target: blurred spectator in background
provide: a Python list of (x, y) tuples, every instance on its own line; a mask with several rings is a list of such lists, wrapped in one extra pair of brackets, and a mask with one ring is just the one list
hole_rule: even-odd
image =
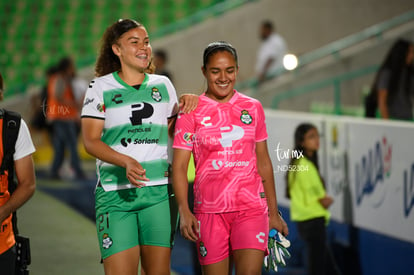
[(154, 52), (154, 60), (153, 60), (155, 67), (155, 74), (163, 75), (166, 76), (173, 82), (171, 73), (166, 69), (166, 65), (168, 61), (168, 56), (166, 52), (163, 50), (159, 49)]
[(31, 99), (34, 108), (31, 114), (31, 125), (33, 129), (40, 130), (47, 130), (51, 135), (51, 126), (47, 123), (45, 110), (47, 105), (48, 88), (48, 84), (50, 80), (51, 76), (53, 76), (57, 71), (57, 66), (50, 66), (45, 73), (46, 80), (44, 85), (39, 92), (34, 95)]
[(76, 103), (78, 104), (78, 108), (81, 109), (83, 105), (84, 97), (87, 89), (89, 85), (89, 82), (84, 79), (80, 77), (75, 73), (72, 80), (72, 84), (73, 92), (75, 99)]
[(259, 84), (266, 80), (269, 76), (269, 74), (273, 73), (276, 69), (283, 66), (283, 58), (287, 51), (287, 47), (285, 41), (282, 36), (276, 33), (276, 31), (271, 21), (266, 20), (261, 24), (260, 33), (260, 37), (262, 40), (260, 47), (257, 53), (256, 67), (255, 68)]
[(70, 152), (70, 164), (75, 174), (76, 178), (81, 179), (85, 177), (80, 164), (80, 160), (77, 147), (77, 137), (79, 118), (79, 106), (75, 97), (72, 82), (75, 75), (75, 68), (72, 59), (68, 57), (63, 57), (58, 64), (57, 71), (50, 78), (48, 85), (47, 110), (46, 111), (47, 120), (51, 123), (52, 129), (52, 141), (54, 152), (54, 157), (50, 172), (52, 178), (60, 178), (59, 172), (64, 160), (65, 148), (68, 148)]
[[(79, 111), (82, 109), (85, 95), (89, 84), (86, 80), (78, 76), (75, 71), (71, 82), (73, 90), (73, 92), (76, 104)], [(76, 127), (77, 125), (77, 139), (81, 131), (81, 127), (80, 120), (77, 120)]]
[(300, 153), (297, 155), (304, 157), (292, 158), (289, 167), (293, 168), (286, 175), (287, 181), (287, 187), (286, 191), (287, 197), (291, 200), (290, 213), (292, 221), (296, 222), (299, 236), (305, 243), (306, 247), (307, 267), (308, 275), (331, 275), (340, 274), (339, 270), (327, 242), (327, 230), (326, 228), (330, 218), (330, 213), (328, 209), (333, 202), (333, 198), (327, 195), (325, 184), (320, 174), (318, 162), (319, 138), (319, 134), (317, 129), (313, 124), (303, 123), (296, 128), (294, 135), (294, 151)]
[(365, 98), (365, 111), (367, 117), (379, 117), (387, 119), (413, 120), (413, 114), (414, 78), (413, 59), (414, 61), (414, 46), (412, 42), (402, 39), (398, 39), (393, 45), (379, 69), (376, 76), (369, 95)]

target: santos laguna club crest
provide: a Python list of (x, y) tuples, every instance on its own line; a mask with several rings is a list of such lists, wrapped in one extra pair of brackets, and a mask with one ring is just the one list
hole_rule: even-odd
[(159, 92), (158, 88), (154, 87), (152, 89), (151, 96), (156, 102), (160, 102), (162, 99), (161, 93)]
[(248, 111), (246, 110), (242, 110), (240, 120), (245, 124), (251, 124), (252, 122), (252, 118)]
[(113, 242), (112, 240), (106, 232), (104, 235), (103, 233), (102, 244), (103, 248), (106, 249), (110, 248), (112, 246)]
[(200, 242), (199, 250), (200, 254), (202, 257), (206, 257), (207, 255), (207, 249), (204, 244), (203, 242)]

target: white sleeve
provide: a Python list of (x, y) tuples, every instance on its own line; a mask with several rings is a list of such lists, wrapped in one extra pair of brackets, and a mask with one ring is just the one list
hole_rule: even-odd
[(35, 148), (30, 135), (27, 125), (23, 119), (21, 119), (21, 121), (18, 136), (16, 141), (15, 150), (13, 157), (14, 160), (17, 160), (29, 155), (35, 152)]
[(96, 79), (91, 81), (85, 95), (82, 110), (81, 117), (90, 117), (104, 119), (105, 117), (105, 108), (103, 98), (103, 92), (99, 84), (101, 84)]
[(168, 90), (170, 101), (169, 99), (168, 108), (168, 114), (169, 114), (168, 118), (174, 117), (178, 112), (178, 103), (177, 96), (175, 88), (169, 79), (167, 77), (167, 81), (166, 85)]

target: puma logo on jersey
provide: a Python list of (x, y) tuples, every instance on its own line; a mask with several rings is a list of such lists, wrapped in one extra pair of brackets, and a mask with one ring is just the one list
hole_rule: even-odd
[[(226, 148), (227, 147), (232, 147), (232, 142), (238, 140), (240, 140), (244, 135), (244, 131), (242, 127), (236, 125), (232, 125), (232, 127), (227, 126), (225, 127), (221, 127), (220, 130), (222, 131), (221, 136), (220, 142), (222, 146), (222, 147)], [(226, 131), (229, 130), (231, 131)]]

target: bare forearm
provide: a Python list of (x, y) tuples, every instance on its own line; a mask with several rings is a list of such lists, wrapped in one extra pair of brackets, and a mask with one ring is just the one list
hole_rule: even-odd
[(267, 142), (258, 142), (256, 144), (257, 166), (259, 175), (261, 176), (264, 189), (267, 200), (269, 215), (269, 228), (275, 228), (279, 231), (286, 236), (289, 232), (286, 222), (282, 219), (279, 213), (277, 201), (276, 190), (274, 179), (273, 168), (271, 160), (267, 150)]
[(259, 173), (262, 177), (262, 181), (266, 197), (269, 210), (269, 214), (270, 216), (274, 215), (278, 215), (278, 207), (277, 202), (275, 185), (272, 166), (271, 163), (267, 165), (264, 165), (260, 170), (259, 168)]
[(19, 184), (17, 188), (13, 193), (8, 201), (1, 207), (2, 211), (1, 210), (2, 214), (1, 217), (2, 220), (7, 217), (12, 213), (14, 212), (27, 202), (33, 195), (35, 191), (35, 184), (33, 181), (33, 184), (20, 185)]
[(278, 209), (275, 184), (272, 164), (267, 148), (267, 144), (264, 140), (264, 142), (260, 142), (256, 144), (256, 148), (257, 162), (258, 172), (262, 179), (262, 182), (267, 200), (269, 211), (269, 216), (274, 216), (278, 215)]
[(319, 203), (326, 209), (328, 209), (333, 202), (333, 198), (329, 196), (326, 196), (324, 197), (320, 199), (319, 198)]
[(180, 213), (182, 211), (189, 210), (188, 201), (188, 182), (186, 174), (186, 172), (183, 168), (179, 168), (175, 167), (173, 163), (173, 187), (176, 199)]
[(127, 162), (130, 157), (124, 154), (118, 152), (113, 149), (101, 140), (87, 141), (84, 140), (84, 145), (87, 152), (93, 156), (105, 162), (110, 163), (114, 165), (122, 167), (126, 167)]
[(173, 117), (169, 119), (168, 120), (168, 131), (169, 137), (173, 139), (174, 137), (174, 133), (175, 127), (177, 116), (176, 116), (174, 117)]
[(32, 158), (31, 154), (25, 157), (16, 161), (15, 162), (15, 169), (17, 177), (18, 183), (16, 189), (13, 193), (8, 201), (4, 205), (0, 207), (0, 222), (1, 222), (25, 203), (32, 197), (35, 191), (36, 184), (35, 179), (34, 167)]
[(189, 211), (188, 198), (188, 182), (187, 175), (188, 165), (191, 154), (191, 152), (183, 150), (178, 149), (174, 149), (174, 157), (172, 165), (173, 177), (173, 187), (180, 214), (184, 211)]

